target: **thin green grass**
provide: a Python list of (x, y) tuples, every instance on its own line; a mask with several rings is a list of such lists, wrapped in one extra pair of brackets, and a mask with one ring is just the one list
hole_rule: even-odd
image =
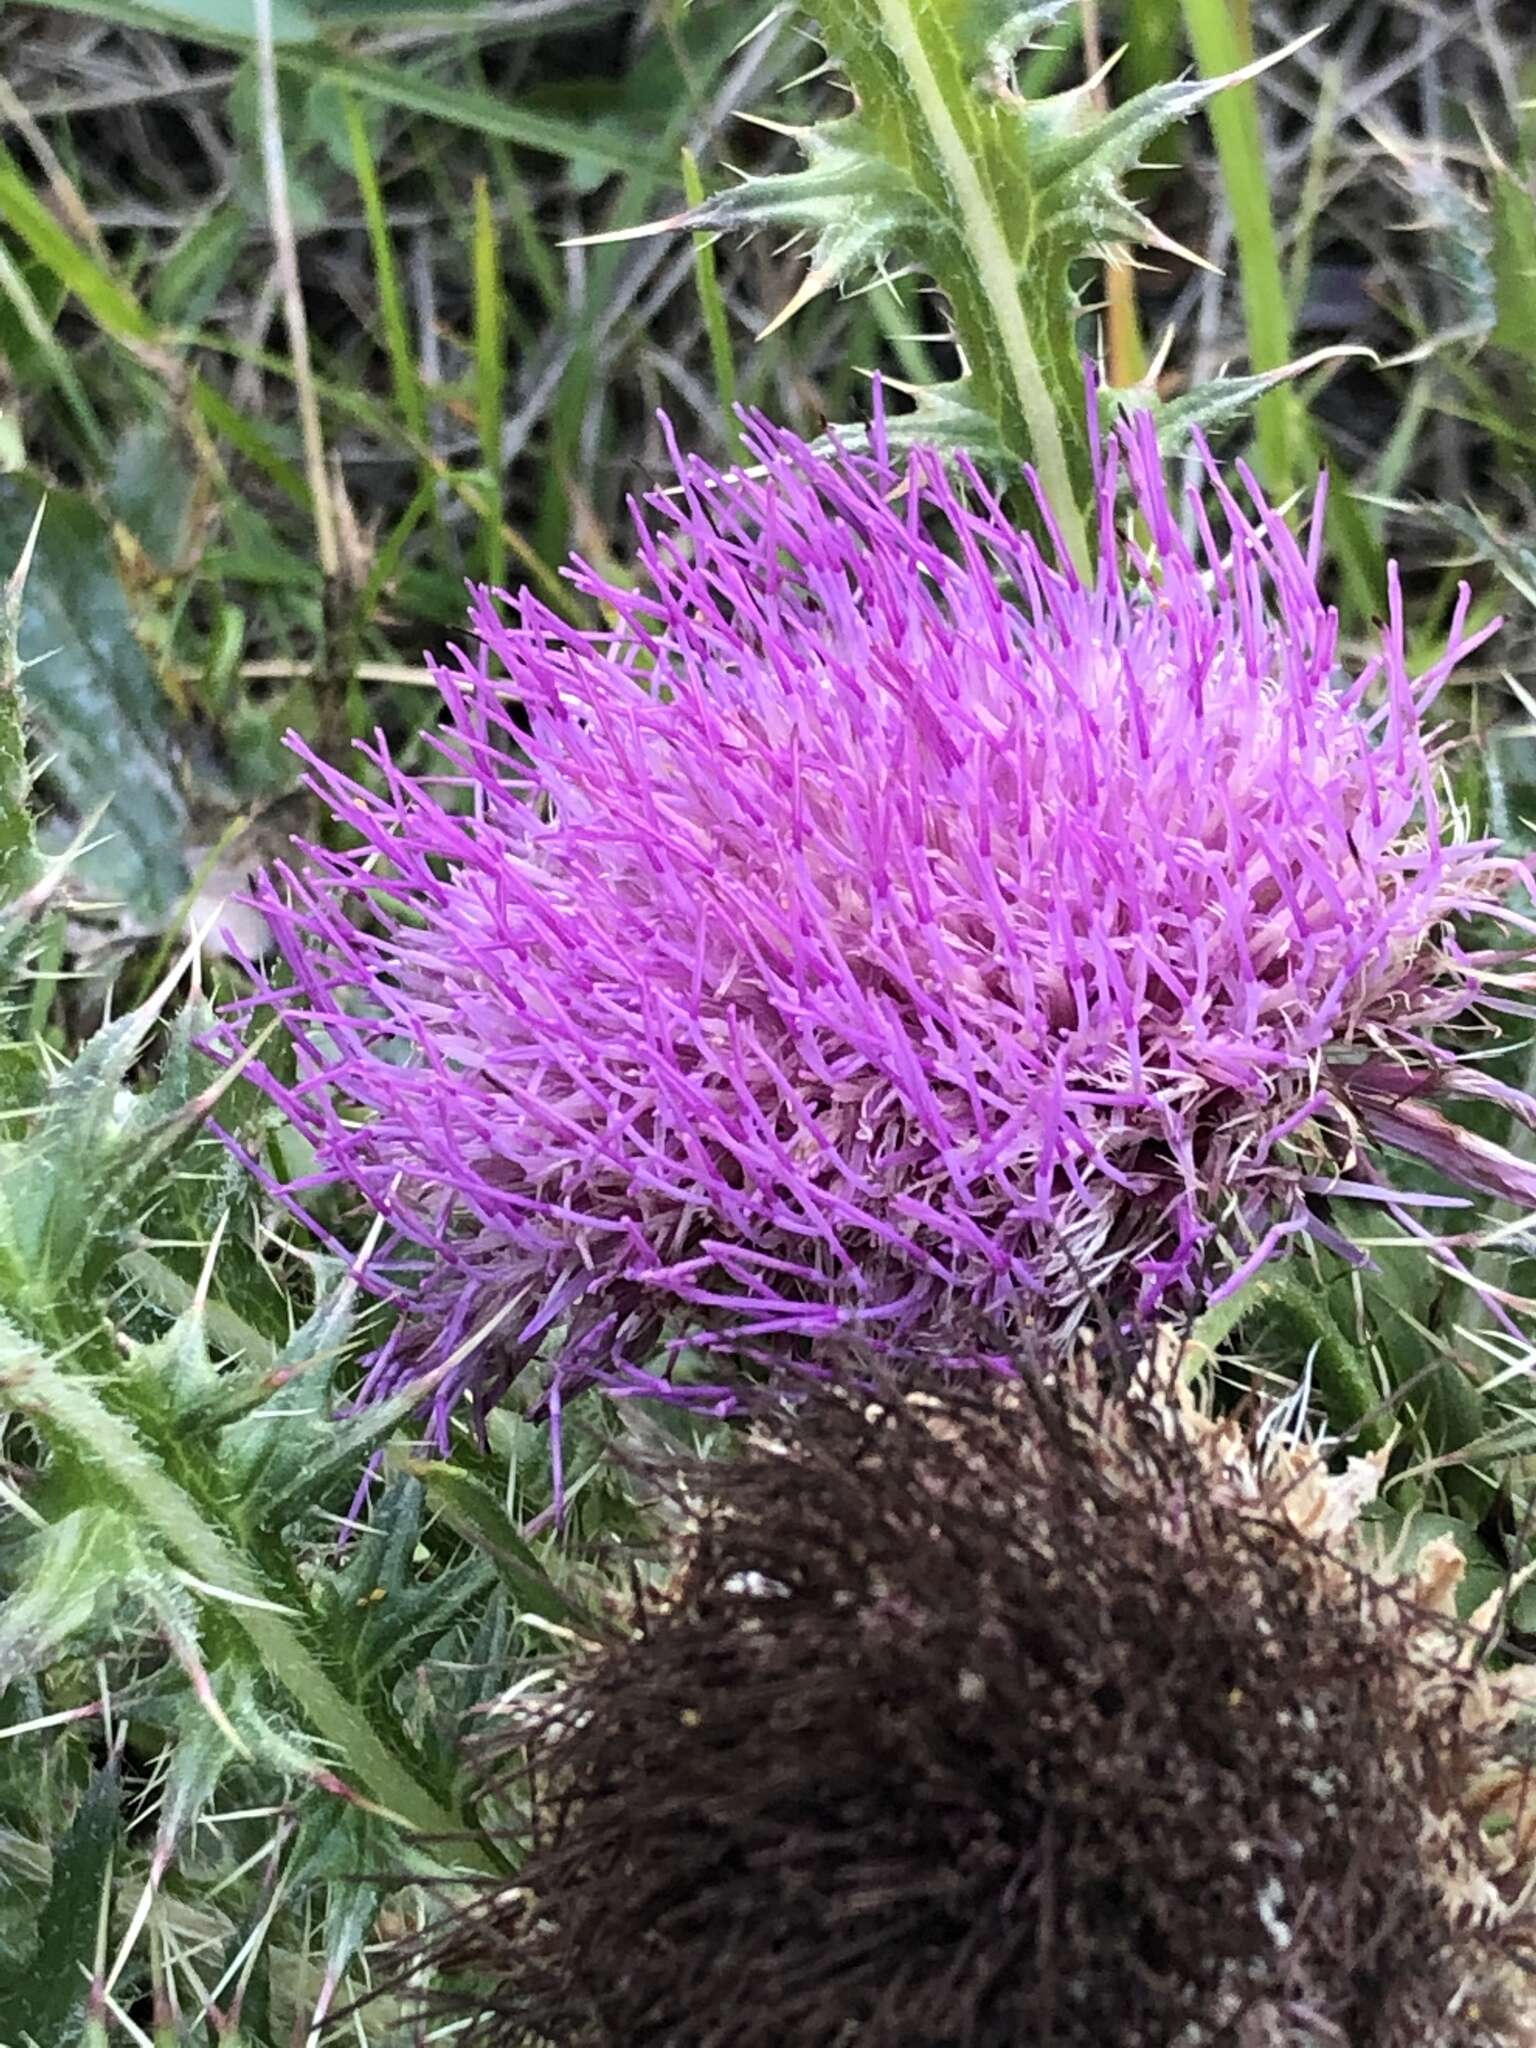
[(378, 308), (391, 374), (391, 390), (405, 434), (420, 446), (428, 441), (426, 398), (409, 329), (397, 263), (368, 128), (354, 95), (348, 94), (343, 102), (358, 190), (365, 210)]
[[(1228, 88), (1207, 109), (1217, 147), (1238, 255), (1250, 364), (1255, 371), (1277, 370), (1291, 361), (1294, 353), (1286, 283), (1272, 209), (1256, 84), (1249, 82)], [(1250, 21), (1243, 0), (1184, 0), (1184, 17), (1198, 66), (1207, 79), (1230, 75), (1251, 63), (1255, 55)], [(1261, 474), (1268, 490), (1284, 497), (1298, 480), (1299, 467), (1294, 398), (1287, 390), (1275, 390), (1261, 398), (1255, 410)]]
[[(696, 284), (708, 339), (714, 391), (731, 453), (740, 454), (741, 432), (736, 416), (737, 378), (728, 317), (720, 287), (712, 235), (697, 231), (693, 237)], [(704, 188), (694, 153), (685, 148), (681, 157), (684, 194), (690, 209), (703, 204)]]
[(472, 224), (474, 299), (474, 350), (476, 393), (476, 418), (486, 504), (483, 575), (492, 588), (503, 588), (506, 582), (507, 550), (501, 513), (501, 478), (505, 383), (503, 299), (499, 235), (491, 209), (489, 183), (482, 175), (474, 184)]

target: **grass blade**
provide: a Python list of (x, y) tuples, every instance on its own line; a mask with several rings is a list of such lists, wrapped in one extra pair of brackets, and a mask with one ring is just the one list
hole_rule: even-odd
[[(693, 233), (695, 278), (706, 330), (724, 434), (733, 457), (740, 457), (741, 431), (734, 411), (737, 401), (737, 382), (726, 311), (720, 286), (712, 236), (702, 231)], [(682, 178), (689, 208), (697, 208), (704, 203), (704, 190), (694, 153), (685, 148), (682, 153)]]
[(486, 475), (485, 578), (495, 588), (505, 586), (507, 553), (503, 532), (501, 483), (505, 377), (499, 237), (491, 207), (488, 183), (483, 175), (474, 184), (472, 237), (476, 411), (482, 465)]
[(104, 431), (45, 312), (20, 269), (6, 249), (0, 245), (0, 292), (10, 303), (69, 410), (91, 460), (99, 465), (106, 463), (110, 447)]
[(64, 229), (27, 183), (13, 159), (0, 148), (0, 219), (79, 302), (100, 328), (121, 341), (148, 343), (155, 339), (154, 325), (135, 299), (109, 272)]
[[(1229, 86), (1207, 106), (1223, 175), (1241, 267), (1241, 285), (1252, 369), (1257, 372), (1281, 369), (1291, 358), (1290, 318), (1286, 285), (1270, 201), (1256, 86), (1251, 80)], [(1253, 61), (1252, 30), (1238, 17), (1237, 0), (1184, 0), (1185, 21), (1199, 68), (1207, 79), (1235, 73)], [(1293, 487), (1296, 467), (1294, 399), (1288, 391), (1278, 387), (1260, 399), (1255, 410), (1262, 481), (1272, 493), (1283, 495)]]
[(427, 440), (426, 403), (408, 326), (397, 267), (376, 166), (365, 123), (353, 94), (344, 95), (344, 114), (370, 242), (382, 324), (396, 404), (408, 432), (419, 441)]

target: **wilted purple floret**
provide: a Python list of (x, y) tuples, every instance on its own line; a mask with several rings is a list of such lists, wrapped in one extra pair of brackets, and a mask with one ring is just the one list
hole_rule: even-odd
[[(347, 1184), (426, 1260), (412, 1279), (394, 1256), (373, 1277), (409, 1285), (405, 1317), (369, 1382), (385, 1392), (428, 1370), (438, 1428), (461, 1392), (488, 1402), (543, 1345), (554, 1399), (589, 1381), (658, 1391), (685, 1350), (825, 1365), (845, 1346), (950, 1356), (1004, 1353), (1026, 1323), (1067, 1326), (1094, 1295), (1122, 1311), (1164, 1309), (1250, 1266), (1308, 1219), (1308, 1194), (1361, 1180), (1358, 1145), (1375, 1120), (1393, 1141), (1455, 1163), (1456, 1133), (1421, 1097), (1451, 1069), (1424, 1034), (1471, 1009), (1501, 956), (1461, 950), (1451, 920), (1496, 904), (1517, 873), (1490, 845), (1459, 842), (1425, 715), (1454, 664), (1480, 643), (1461, 600), (1445, 656), (1411, 679), (1396, 580), (1378, 655), (1357, 674), (1341, 669), (1336, 617), (1317, 593), (1322, 494), (1302, 546), (1252, 489), (1242, 507), (1213, 470), (1214, 531), (1198, 495), (1171, 499), (1145, 418), (1102, 456), (1099, 561), (1092, 588), (1015, 525), (982, 481), (927, 452), (821, 453), (758, 421), (749, 428), (750, 476), (679, 458), (677, 486), (646, 501), (633, 590), (578, 565), (572, 580), (611, 623), (577, 631), (525, 590), (506, 614), (482, 591), (471, 610), (479, 647), (436, 670), (447, 714), (433, 773), (404, 774), (379, 739), (369, 786), (306, 754), (312, 785), (360, 844), (344, 854), (312, 847), (260, 897), (285, 969), (250, 1004), (279, 1014), (297, 1042), (297, 1083), (256, 1072), (316, 1150), (314, 1184)], [(1114, 510), (1127, 477), (1137, 521)]]

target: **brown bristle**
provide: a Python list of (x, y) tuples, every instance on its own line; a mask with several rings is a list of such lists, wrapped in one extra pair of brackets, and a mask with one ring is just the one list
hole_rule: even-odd
[(1457, 1904), (1474, 1878), (1497, 1899), (1492, 1853), (1465, 1802), (1490, 1740), (1465, 1707), (1474, 1679), (1450, 1649), (1426, 1665), (1422, 1622), (1404, 1589), (1385, 1591), (1299, 1531), (1277, 1498), (1239, 1498), (1166, 1403), (959, 1382), (931, 1400), (825, 1394), (770, 1426), (743, 1457), (689, 1477), (708, 1491), (670, 1597), (630, 1641), (579, 1666), (552, 1709), (503, 1740), (491, 1771), (529, 1796), (534, 1821), (519, 1891), (494, 1895), (438, 1931), (434, 1981), (458, 1982), (477, 2048), (1275, 2048), (1482, 2048), (1523, 2039), (1508, 2001), (1527, 1916)]

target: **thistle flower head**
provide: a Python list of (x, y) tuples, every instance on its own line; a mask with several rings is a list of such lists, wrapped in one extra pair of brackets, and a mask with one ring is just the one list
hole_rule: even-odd
[(1246, 480), (1242, 504), (1214, 469), (1181, 501), (1166, 485), (1149, 420), (1099, 453), (1099, 566), (1091, 585), (1015, 524), (981, 478), (926, 451), (820, 452), (758, 421), (749, 428), (750, 472), (723, 474), (690, 457), (640, 515), (634, 588), (577, 565), (572, 580), (607, 623), (578, 631), (533, 597), (474, 599), (475, 646), (436, 669), (446, 713), (434, 767), (405, 774), (379, 739), (363, 781), (309, 756), (310, 778), (355, 846), (311, 849), (261, 897), (283, 970), (251, 1000), (280, 1014), (296, 1043), (297, 1079), (254, 1069), (316, 1151), (315, 1179), (355, 1189), (429, 1271), (371, 1383), (385, 1390), (434, 1365), (438, 1425), (464, 1389), (490, 1400), (542, 1344), (553, 1348), (554, 1397), (588, 1381), (658, 1389), (683, 1346), (787, 1360), (834, 1351), (1004, 1355), (1030, 1324), (1069, 1324), (1089, 1297), (1148, 1312), (1255, 1260), (1308, 1220), (1307, 1196), (1341, 1181), (1374, 1117), (1400, 1142), (1457, 1163), (1458, 1134), (1421, 1095), (1456, 1071), (1425, 1035), (1476, 1004), (1496, 956), (1467, 951), (1456, 921), (1499, 902), (1515, 866), (1461, 835), (1443, 793), (1430, 707), (1453, 666), (1478, 644), (1463, 595), (1444, 655), (1413, 677), (1396, 582), (1377, 654), (1350, 670), (1317, 583), (1322, 499), (1300, 543)]
[(449, 1917), (429, 1944), (445, 2003), (477, 2048), (551, 2042), (574, 2048), (1190, 2048), (1531, 2048), (1529, 1770), (1511, 1757), (1527, 1684), (1478, 1669), (1479, 1639), (1444, 1615), (1459, 1556), (1442, 1541), (1405, 1577), (1380, 1558), (1356, 1516), (1377, 1475), (1362, 1463), (1332, 1480), (1304, 1450), (1256, 1460), (1237, 1431), (1212, 1428), (1146, 1389), (1124, 1402), (1041, 1376), (1008, 1387), (976, 1376), (929, 1395), (821, 1393), (773, 1424), (744, 1456), (694, 1474), (697, 1522), (669, 1594), (630, 1639), (587, 1659), (542, 1709), (510, 1705), (488, 1752), (489, 1784), (532, 1820), (518, 1882)]

